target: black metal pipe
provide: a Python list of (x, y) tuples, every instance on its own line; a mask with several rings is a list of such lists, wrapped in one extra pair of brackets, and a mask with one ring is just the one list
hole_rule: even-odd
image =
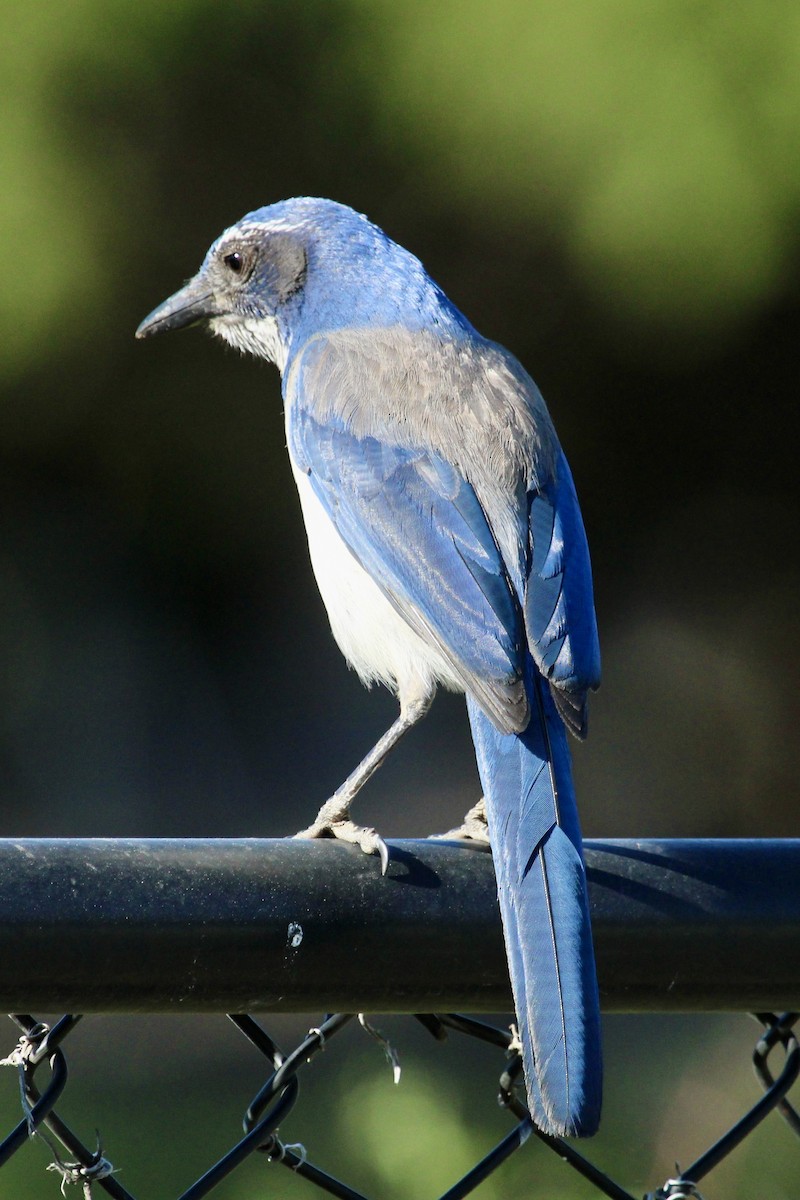
[[(0, 840), (0, 1003), (6, 1011), (149, 1012), (451, 1011), (488, 1012), (508, 1010), (510, 998), (490, 855), (462, 844), (431, 841), (394, 841), (388, 875), (382, 878), (377, 860), (341, 843), (282, 840), (5, 840)], [(800, 840), (604, 840), (585, 843), (602, 1001), (605, 1011), (748, 1011), (800, 1009)]]

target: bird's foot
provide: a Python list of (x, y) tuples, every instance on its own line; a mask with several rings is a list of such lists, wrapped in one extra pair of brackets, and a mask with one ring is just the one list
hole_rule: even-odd
[(466, 813), (461, 825), (443, 834), (430, 835), (433, 840), (470, 840), (487, 847), (490, 843), (485, 801), (483, 797)]
[(386, 843), (374, 828), (356, 825), (349, 817), (349, 807), (328, 801), (320, 810), (314, 822), (307, 828), (298, 832), (294, 837), (304, 839), (331, 838), (358, 845), (364, 853), (377, 855), (381, 863), (381, 874), (386, 874), (389, 862), (389, 851)]

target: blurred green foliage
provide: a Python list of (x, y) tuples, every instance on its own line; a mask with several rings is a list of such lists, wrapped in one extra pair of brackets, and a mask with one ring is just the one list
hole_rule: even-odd
[[(575, 755), (585, 832), (596, 836), (796, 834), (800, 568), (800, 483), (796, 447), (800, 78), (800, 9), (786, 0), (757, 5), (681, 0), (389, 4), (371, 0), (174, 0), (0, 1), (0, 741), (5, 835), (278, 835), (300, 827), (395, 714), (390, 697), (365, 693), (342, 665), (315, 593), (286, 456), (276, 373), (226, 353), (196, 332), (142, 346), (131, 337), (139, 319), (195, 270), (212, 238), (247, 210), (291, 194), (326, 194), (360, 208), (416, 253), (482, 332), (510, 346), (543, 386), (576, 475), (593, 552), (605, 672), (589, 744)], [(704, 1147), (745, 1102), (729, 1026), (608, 1021), (606, 1126), (592, 1152), (641, 1192)], [(454, 1085), (410, 1070), (395, 1095), (367, 1066), (339, 1104), (337, 1070), (298, 1108), (296, 1137), (344, 1159), (379, 1195), (426, 1195), (467, 1164), (467, 1144), (491, 1126), (476, 1092), (449, 1116), (439, 1101)], [(130, 1102), (120, 1117), (101, 1083), (78, 1104), (85, 1129), (101, 1119), (107, 1148), (143, 1196), (179, 1189), (230, 1136), (220, 1102), (242, 1082), (155, 1022), (128, 1063)], [(478, 787), (461, 701), (445, 697), (371, 788), (363, 809), (389, 836), (452, 826)], [(789, 1197), (796, 1189), (796, 1150), (775, 1120), (716, 1174), (726, 1197)], [(185, 1057), (199, 1086), (186, 1127), (208, 1129), (168, 1169), (152, 1158), (160, 1111), (151, 1086), (159, 1060), (178, 1076)], [(526, 1194), (534, 1177), (549, 1196), (589, 1194), (527, 1148), (482, 1195)], [(34, 1145), (0, 1180), (19, 1200), (53, 1194), (58, 1181), (38, 1174), (42, 1150)], [(258, 1163), (224, 1195), (257, 1195), (266, 1165)], [(407, 1146), (418, 1148), (414, 1181), (401, 1176)], [(142, 1148), (150, 1175), (128, 1175)], [(12, 1075), (2, 1102), (16, 1105)]]
[[(664, 0), (643, 6), (631, 0), (553, 5), (477, 0), (431, 5), (412, 0), (400, 5), (355, 0), (337, 5), (336, 63), (324, 53), (319, 88), (351, 71), (378, 123), (378, 136), (420, 164), (429, 187), (446, 189), (458, 178), (457, 205), (508, 227), (510, 219), (546, 224), (620, 337), (670, 337), (670, 350), (730, 334), (784, 289), (797, 248), (800, 160), (794, 150), (799, 133), (800, 11), (788, 0), (761, 6)], [(5, 183), (0, 201), (0, 235), (7, 267), (2, 309), (5, 372), (20, 372), (38, 355), (41, 338), (81, 310), (105, 308), (115, 295), (119, 259), (104, 252), (120, 219), (119, 191), (135, 185), (141, 205), (155, 184), (146, 146), (136, 145), (110, 120), (99, 125), (90, 158), (76, 153), (60, 118), (76, 77), (102, 82), (111, 102), (137, 106), (158, 143), (158, 123), (169, 120), (176, 55), (186, 58), (204, 23), (216, 25), (222, 52), (239, 28), (287, 21), (288, 5), (241, 2), (224, 10), (207, 0), (129, 5), (118, 0), (73, 0), (54, 21), (49, 4), (2, 5), (4, 97), (0, 141)], [(210, 96), (228, 109), (235, 84), (218, 59), (205, 64)], [(298, 26), (330, 23), (317, 2), (295, 18)]]
[(386, 50), (376, 65), (376, 90), (394, 118), (436, 140), (435, 170), (442, 185), (456, 171), (461, 190), (486, 214), (516, 212), (522, 219), (547, 220), (551, 235), (561, 240), (597, 304), (628, 338), (669, 334), (673, 353), (684, 338), (696, 349), (698, 339), (726, 335), (782, 290), (797, 246), (796, 214), (800, 203), (800, 160), (793, 151), (798, 135), (797, 79), (800, 75), (800, 11), (790, 2), (750, 6), (668, 0), (643, 5), (635, 0), (612, 0), (596, 5), (581, 0), (555, 5), (467, 0), (463, 3), (384, 5)]

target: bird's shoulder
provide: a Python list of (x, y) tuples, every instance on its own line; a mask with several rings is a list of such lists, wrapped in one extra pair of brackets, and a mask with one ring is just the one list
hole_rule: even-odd
[(373, 437), (399, 445), (430, 450), (457, 466), (471, 483), (475, 474), (493, 478), (501, 486), (516, 488), (521, 480), (527, 489), (553, 474), (558, 453), (558, 443), (544, 400), (530, 376), (507, 350), (473, 332), (391, 326), (340, 329), (313, 337), (295, 355), (286, 372), (284, 388), (287, 400), (308, 410), (317, 422), (343, 423), (356, 438)]

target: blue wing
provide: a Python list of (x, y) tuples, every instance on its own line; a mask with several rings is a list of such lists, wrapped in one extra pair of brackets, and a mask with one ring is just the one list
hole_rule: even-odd
[(521, 610), (485, 515), (472, 488), (448, 462), (433, 453), (391, 445), (371, 437), (357, 437), (335, 416), (320, 423), (301, 403), (295, 405), (290, 424), (290, 451), (297, 466), (307, 473), (313, 488), (342, 538), (364, 568), (413, 627), (433, 637), (465, 686), (505, 730), (523, 728), (529, 718), (523, 681), (524, 641)]
[(584, 528), (570, 470), (564, 455), (560, 451), (555, 478), (529, 496), (530, 568), (525, 591), (525, 621), (529, 646), (536, 665), (549, 683), (558, 711), (571, 731), (582, 738), (586, 732), (586, 693), (598, 686), (600, 678), (600, 660), (589, 555)]

